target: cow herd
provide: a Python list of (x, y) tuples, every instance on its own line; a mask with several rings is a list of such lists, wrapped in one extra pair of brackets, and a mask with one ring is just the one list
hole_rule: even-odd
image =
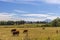
[[(11, 29), (11, 32), (13, 36), (17, 35), (18, 37), (20, 33), (21, 32), (15, 29)], [(28, 33), (28, 30), (23, 30), (23, 33), (26, 34)], [(56, 31), (57, 35), (59, 31), (57, 29)], [(44, 26), (42, 29), (45, 30)]]
[[(19, 36), (20, 32), (15, 29), (11, 29), (11, 32), (14, 37), (16, 35)], [(23, 33), (28, 33), (28, 30), (24, 30)]]

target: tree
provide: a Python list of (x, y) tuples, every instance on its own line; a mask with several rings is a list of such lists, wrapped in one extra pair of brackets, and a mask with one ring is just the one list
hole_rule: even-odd
[(6, 21), (0, 21), (0, 25), (4, 25), (7, 24)]
[(58, 17), (51, 22), (52, 26), (56, 27), (60, 26), (60, 18)]
[(14, 21), (7, 21), (7, 25), (14, 25)]
[(16, 21), (16, 23), (15, 21), (16, 25), (24, 24), (26, 22), (22, 20), (20, 21)]

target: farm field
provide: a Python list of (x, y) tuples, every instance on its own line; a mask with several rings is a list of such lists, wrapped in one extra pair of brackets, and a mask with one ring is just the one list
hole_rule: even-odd
[[(41, 27), (37, 28), (14, 28), (18, 30), (19, 30), (20, 34), (19, 32), (19, 36), (13, 36), (11, 32), (11, 29), (15, 29), (13, 28), (0, 28), (0, 39), (3, 40), (24, 40), (25, 36), (26, 37), (24, 33), (23, 32), (24, 30), (28, 30), (28, 39), (31, 40), (60, 40), (60, 27), (45, 27), (45, 29), (42, 28), (44, 27)], [(58, 30), (58, 33), (56, 33), (56, 30)]]

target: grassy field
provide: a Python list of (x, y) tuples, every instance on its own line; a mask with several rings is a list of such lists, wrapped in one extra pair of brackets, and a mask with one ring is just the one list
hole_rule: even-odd
[[(25, 36), (26, 35), (22, 32), (27, 29), (28, 31), (28, 36), (29, 40), (56, 40), (60, 40), (60, 27), (45, 27), (44, 31), (42, 28), (43, 27), (38, 27), (40, 28), (16, 28), (18, 30), (19, 30), (20, 33), (19, 36), (13, 36), (11, 32), (11, 29), (15, 29), (14, 28), (0, 28), (0, 39), (3, 40), (24, 40)], [(58, 30), (58, 33), (56, 33), (56, 30)], [(49, 38), (50, 39), (48, 39), (48, 38)]]
[(20, 25), (0, 25), (0, 28), (32, 28), (41, 27), (41, 25), (46, 25), (44, 24), (24, 24)]

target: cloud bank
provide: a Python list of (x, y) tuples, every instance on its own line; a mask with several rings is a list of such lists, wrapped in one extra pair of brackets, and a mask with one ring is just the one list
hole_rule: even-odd
[[(0, 21), (6, 21), (10, 20), (15, 21), (23, 20), (28, 21), (43, 21), (47, 19), (51, 19), (52, 20), (58, 17), (60, 16), (54, 16), (47, 14), (24, 14), (26, 13), (22, 14), (19, 14), (19, 17), (17, 17), (18, 15), (14, 13), (0, 13)], [(22, 16), (22, 17), (21, 18), (21, 16)]]

